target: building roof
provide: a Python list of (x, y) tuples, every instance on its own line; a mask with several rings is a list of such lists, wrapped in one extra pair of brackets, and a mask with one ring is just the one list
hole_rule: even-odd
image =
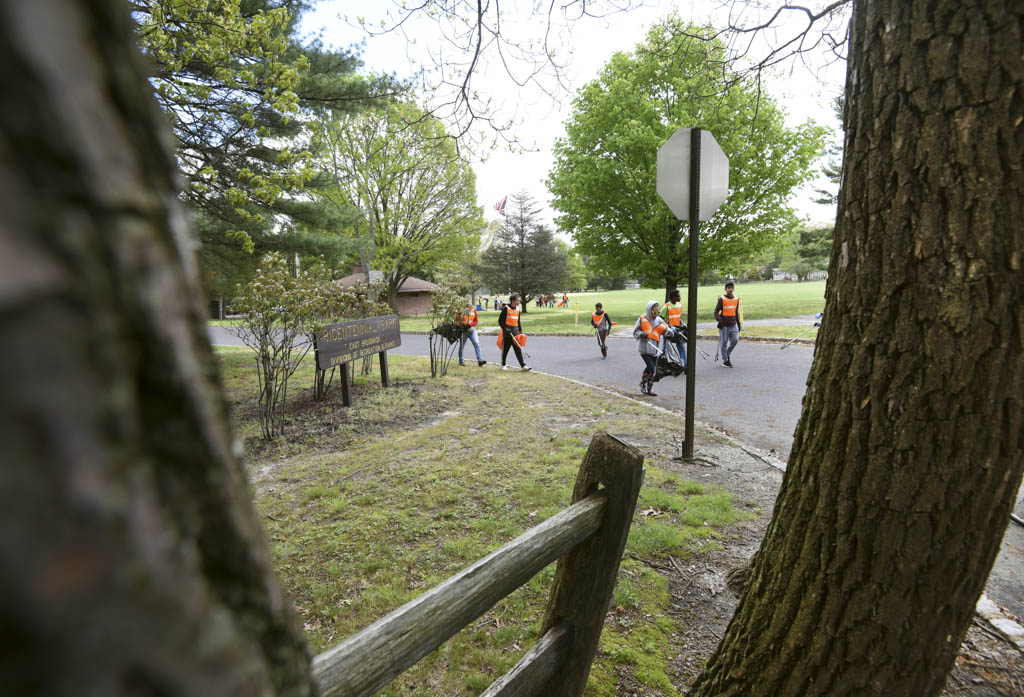
[[(425, 280), (414, 277), (408, 277), (398, 290), (399, 293), (420, 292), (432, 292), (439, 287), (435, 284)], [(366, 276), (364, 272), (360, 271), (339, 279), (337, 282), (347, 288), (352, 286), (358, 282), (366, 282)]]

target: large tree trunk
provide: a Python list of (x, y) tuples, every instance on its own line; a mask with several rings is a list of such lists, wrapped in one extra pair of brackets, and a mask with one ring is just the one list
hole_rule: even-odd
[(152, 99), (133, 40), (126, 3), (107, 0), (0, 0), (0, 343), (5, 349), (0, 365), (0, 441), (4, 449), (0, 480), (0, 659), (5, 695), (311, 695), (308, 651), (292, 611), (271, 570), (268, 549), (232, 444), (214, 359), (205, 335), (206, 307), (200, 293), (193, 242), (173, 185), (168, 131)]
[(800, 695), (937, 695), (953, 662), (998, 548), (1022, 475), (1024, 375), (1024, 169), (1024, 44), (1024, 6), (1017, 0), (917, 0), (866, 0), (855, 2), (847, 91), (846, 150), (824, 323), (787, 472), (772, 521), (729, 629), (693, 695)]

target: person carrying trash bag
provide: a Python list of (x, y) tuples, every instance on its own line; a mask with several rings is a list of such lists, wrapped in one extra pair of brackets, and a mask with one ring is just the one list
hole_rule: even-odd
[(458, 356), (458, 361), (460, 366), (464, 366), (464, 350), (467, 340), (471, 342), (473, 346), (477, 360), (478, 366), (482, 366), (488, 362), (482, 359), (481, 349), (476, 329), (478, 322), (478, 317), (476, 309), (470, 304), (468, 304), (458, 316), (456, 322), (462, 331), (459, 341)]
[(500, 313), (498, 322), (500, 329), (498, 340), (498, 345), (501, 350), (501, 370), (508, 370), (506, 362), (509, 349), (513, 348), (522, 371), (528, 371), (532, 368), (525, 364), (521, 347), (525, 346), (526, 338), (520, 326), (520, 310), (519, 306), (520, 296), (517, 292), (510, 295), (508, 304), (504, 306)]
[(591, 322), (596, 331), (597, 341), (601, 351), (603, 361), (607, 356), (607, 337), (613, 323), (607, 313), (604, 312), (602, 303), (596, 303)]
[[(672, 328), (684, 338), (686, 337), (686, 330), (683, 319), (684, 315), (680, 291), (677, 289), (672, 289), (669, 294), (668, 300), (663, 307), (660, 314)], [(674, 344), (678, 348), (681, 358), (684, 369), (686, 365), (686, 354), (685, 345), (681, 343)]]
[(664, 335), (674, 336), (676, 332), (664, 319), (659, 316), (660, 303), (652, 300), (647, 303), (646, 310), (636, 321), (633, 331), (633, 335), (637, 340), (637, 348), (645, 365), (640, 384), (642, 395), (657, 396), (653, 391), (653, 384), (657, 374), (658, 357), (662, 353), (661, 340)]

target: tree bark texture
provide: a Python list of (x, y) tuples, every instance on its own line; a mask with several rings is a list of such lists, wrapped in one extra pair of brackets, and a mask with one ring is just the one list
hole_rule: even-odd
[(846, 148), (824, 321), (788, 468), (770, 526), (727, 634), (693, 691), (693, 695), (888, 695), (934, 695), (940, 692), (1000, 544), (1022, 475), (1024, 372), (1024, 173), (1024, 5), (1018, 0), (855, 0), (847, 87)]
[(107, 0), (0, 0), (0, 346), (0, 436), (4, 460), (0, 473), (0, 671), (5, 695), (312, 695), (308, 651), (291, 608), (272, 573), (268, 549), (238, 460), (232, 453), (226, 408), (205, 331), (206, 308), (199, 287), (193, 241), (174, 187), (170, 134), (153, 100), (135, 44), (126, 3)]

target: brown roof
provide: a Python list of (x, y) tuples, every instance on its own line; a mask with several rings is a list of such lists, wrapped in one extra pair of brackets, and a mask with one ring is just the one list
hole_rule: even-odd
[[(435, 290), (439, 287), (431, 282), (421, 279), (413, 277), (409, 277), (398, 290), (399, 293), (420, 292), (430, 292)], [(357, 272), (342, 278), (337, 281), (344, 287), (348, 288), (359, 282), (366, 282), (366, 275), (362, 272)]]

